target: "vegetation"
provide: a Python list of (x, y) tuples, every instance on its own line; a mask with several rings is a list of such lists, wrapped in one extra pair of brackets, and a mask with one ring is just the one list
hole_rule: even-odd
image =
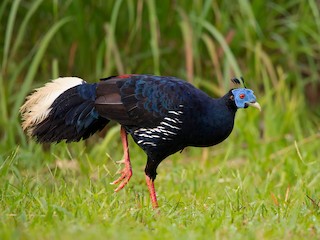
[[(229, 239), (285, 239), (318, 238), (320, 231), (320, 215), (319, 192), (320, 164), (319, 132), (320, 18), (319, 4), (316, 0), (262, 1), (258, 0), (224, 1), (157, 1), (153, 0), (85, 1), (3, 0), (0, 5), (0, 63), (1, 67), (0, 86), (0, 239), (129, 239), (202, 239), (206, 238)], [(160, 165), (156, 185), (159, 196), (160, 214), (156, 214), (151, 207), (143, 173), (146, 158), (143, 152), (130, 141), (134, 175), (126, 188), (117, 194), (113, 193), (114, 187), (108, 184), (114, 179), (119, 168), (114, 162), (122, 158), (122, 152), (117, 125), (84, 142), (43, 146), (27, 139), (20, 126), (19, 108), (31, 90), (58, 76), (78, 76), (92, 83), (103, 77), (123, 73), (147, 73), (177, 76), (191, 82), (213, 96), (220, 96), (231, 87), (230, 77), (243, 75), (248, 86), (254, 90), (263, 109), (262, 114), (251, 108), (238, 112), (234, 131), (227, 141), (217, 146), (205, 149), (189, 148), (182, 153), (171, 156)]]

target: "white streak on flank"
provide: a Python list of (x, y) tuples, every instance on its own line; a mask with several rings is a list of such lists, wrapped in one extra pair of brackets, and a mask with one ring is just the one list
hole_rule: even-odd
[(86, 82), (80, 78), (74, 77), (65, 77), (63, 78), (59, 78), (52, 81), (44, 85), (43, 87), (35, 89), (33, 93), (26, 98), (26, 102), (24, 104), (20, 109), (20, 112), (22, 116), (22, 128), (27, 131), (29, 135), (31, 135), (36, 125), (44, 120), (48, 115), (51, 110), (50, 108), (55, 99), (57, 99), (62, 93), (71, 88)]
[(178, 118), (173, 119), (179, 123), (184, 123), (178, 119)]
[(144, 137), (153, 138), (148, 135), (143, 133), (142, 134), (138, 134), (139, 137)]
[(175, 126), (173, 126), (169, 124), (166, 122), (161, 122), (160, 124), (170, 127), (170, 128), (179, 130), (182, 129)]
[(181, 108), (185, 106), (182, 104), (180, 104), (179, 107), (181, 107)]
[(161, 133), (161, 130), (157, 128), (152, 129), (156, 132)]
[(138, 128), (140, 129), (136, 129), (134, 132), (135, 134), (144, 133), (147, 131), (150, 131), (150, 129), (142, 128)]
[(139, 137), (153, 138), (160, 138), (160, 136), (156, 135), (150, 135), (142, 133), (143, 134), (138, 134)]
[(164, 130), (165, 133), (173, 135), (177, 135), (177, 133), (169, 131), (170, 130)]
[(151, 142), (144, 142), (141, 144), (146, 145), (156, 146), (156, 144)]
[(143, 142), (143, 140), (139, 140), (137, 143), (139, 144)]
[(170, 121), (174, 123), (177, 123), (177, 121), (173, 119), (166, 117), (165, 116), (164, 120)]
[(162, 137), (163, 140), (172, 140), (172, 138)]
[[(183, 112), (179, 111), (168, 111), (168, 113), (175, 114), (175, 115), (179, 115)], [(180, 113), (179, 114), (179, 112), (180, 112)]]

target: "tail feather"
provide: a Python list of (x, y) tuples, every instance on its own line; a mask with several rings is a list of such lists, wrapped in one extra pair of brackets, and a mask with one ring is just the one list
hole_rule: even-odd
[(84, 81), (82, 79), (74, 77), (70, 77), (66, 78), (59, 78), (48, 83), (44, 86), (35, 90), (33, 94), (29, 95), (26, 99), (26, 101), (20, 110), (22, 117), (22, 129), (27, 130), (29, 135), (32, 133), (33, 128), (47, 117), (50, 111), (50, 107), (56, 98), (65, 91), (70, 88), (80, 84)]
[(87, 138), (97, 131), (101, 130), (110, 120), (100, 117), (96, 110), (94, 105), (96, 84), (89, 84), (79, 78), (71, 78), (59, 78), (45, 85), (44, 87), (36, 89), (34, 93), (27, 97), (25, 104), (21, 107), (20, 111), (22, 116), (22, 128), (27, 131), (30, 136), (35, 137), (40, 142), (58, 142), (64, 140), (68, 142), (81, 140)]

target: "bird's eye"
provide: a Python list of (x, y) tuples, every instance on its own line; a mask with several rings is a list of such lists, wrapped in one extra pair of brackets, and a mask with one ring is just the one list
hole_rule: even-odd
[(240, 99), (244, 99), (245, 98), (245, 94), (241, 94), (239, 95)]

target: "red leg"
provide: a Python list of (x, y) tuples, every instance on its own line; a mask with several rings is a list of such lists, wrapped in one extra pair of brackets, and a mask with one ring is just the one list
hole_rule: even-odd
[(145, 175), (147, 184), (149, 190), (150, 196), (152, 203), (152, 205), (154, 209), (158, 208), (158, 204), (157, 200), (156, 193), (154, 185), (154, 182), (149, 176)]
[(129, 181), (132, 175), (132, 171), (129, 153), (128, 142), (127, 138), (127, 134), (124, 128), (121, 125), (121, 138), (124, 151), (124, 160), (122, 161), (125, 165), (121, 172), (121, 176), (118, 179), (111, 183), (112, 184), (117, 184), (121, 182), (121, 184), (113, 191), (117, 192), (123, 188)]

